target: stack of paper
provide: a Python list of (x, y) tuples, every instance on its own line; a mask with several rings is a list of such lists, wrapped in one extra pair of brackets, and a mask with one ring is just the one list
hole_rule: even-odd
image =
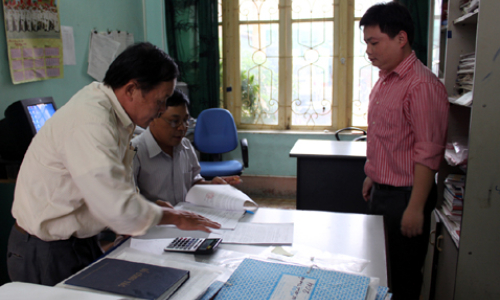
[(464, 15), (468, 13), (475, 12), (479, 9), (479, 4), (480, 0), (461, 0), (460, 3), (460, 8), (462, 12), (463, 16)]
[(445, 188), (444, 193), (444, 200), (442, 208), (444, 213), (450, 221), (454, 223), (459, 229), (461, 222), (463, 207), (463, 199), (465, 183), (465, 175), (450, 174), (444, 181)]
[(475, 53), (466, 54), (460, 55), (460, 58), (458, 66), (456, 83), (455, 86), (458, 90), (459, 94), (461, 95), (467, 92), (472, 91), (473, 87), (473, 83), (475, 66)]

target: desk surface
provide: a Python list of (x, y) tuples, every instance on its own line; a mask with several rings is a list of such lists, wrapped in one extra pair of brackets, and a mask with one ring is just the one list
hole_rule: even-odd
[[(254, 215), (246, 214), (240, 222), (271, 223), (294, 223), (294, 238), (293, 245), (303, 245), (336, 254), (345, 255), (370, 261), (360, 274), (380, 279), (380, 285), (387, 286), (387, 276), (385, 242), (382, 216), (311, 211), (289, 210), (265, 208), (259, 208)], [(266, 246), (221, 244), (219, 249), (224, 249), (241, 256), (241, 260), (249, 255), (257, 255), (270, 247)], [(185, 256), (189, 260), (211, 263), (210, 256), (173, 253), (165, 253), (158, 255), (160, 259), (173, 255)], [(130, 246), (130, 239), (109, 253), (108, 257), (117, 257)], [(156, 227), (150, 230), (157, 233), (162, 232), (162, 237), (167, 238), (165, 234), (170, 231), (179, 232), (178, 228)], [(205, 233), (189, 231), (183, 236), (204, 237)], [(153, 239), (154, 235), (148, 234)], [(214, 257), (218, 254), (216, 250)], [(64, 287), (63, 283), (58, 285)]]
[(300, 139), (299, 138), (290, 152), (290, 157), (323, 157), (327, 156), (329, 157), (362, 158), (366, 158), (366, 142), (339, 141), (325, 140), (320, 140)]

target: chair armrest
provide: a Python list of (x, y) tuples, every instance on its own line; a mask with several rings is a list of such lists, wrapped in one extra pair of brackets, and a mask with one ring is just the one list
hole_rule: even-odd
[(339, 141), (341, 140), (339, 134), (339, 133), (344, 131), (351, 130), (362, 131), (365, 136), (367, 135), (367, 132), (365, 130), (355, 127), (348, 127), (337, 130), (335, 133), (334, 132), (336, 140)]
[(248, 142), (246, 138), (244, 138), (240, 140), (240, 144), (242, 152), (242, 157), (245, 169), (246, 167), (247, 169), (249, 165), (248, 156)]

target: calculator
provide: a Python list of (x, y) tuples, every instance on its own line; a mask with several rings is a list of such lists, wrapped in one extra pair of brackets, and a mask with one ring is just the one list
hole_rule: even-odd
[(178, 237), (173, 239), (167, 239), (170, 240), (168, 244), (164, 249), (164, 251), (171, 252), (179, 252), (199, 254), (207, 254), (211, 253), (215, 250), (222, 240), (223, 239), (217, 238), (202, 238), (182, 237)]

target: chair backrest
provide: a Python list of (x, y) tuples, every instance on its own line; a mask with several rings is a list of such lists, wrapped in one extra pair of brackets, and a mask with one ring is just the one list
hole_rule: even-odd
[(202, 111), (198, 116), (194, 133), (194, 142), (195, 146), (200, 152), (212, 154), (225, 153), (236, 149), (238, 142), (238, 138), (236, 126), (233, 118), (231, 114), (228, 110), (220, 108), (213, 108)]

